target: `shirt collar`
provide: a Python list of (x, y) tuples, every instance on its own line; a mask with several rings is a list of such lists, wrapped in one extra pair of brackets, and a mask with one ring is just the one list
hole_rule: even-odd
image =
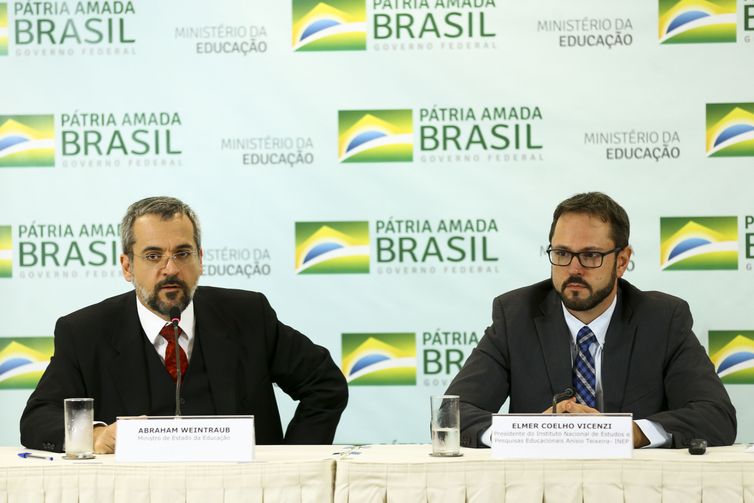
[[(146, 307), (137, 296), (137, 311), (142, 328), (153, 345), (156, 344), (160, 332), (167, 322), (155, 314)], [(193, 299), (181, 314), (179, 326), (186, 335), (189, 341), (192, 341), (194, 334), (194, 318)]]
[[(594, 334), (599, 345), (603, 346), (611, 318), (617, 303), (617, 294), (608, 308), (593, 321), (587, 325)], [(562, 302), (561, 303), (566, 323), (572, 336), (572, 340), (576, 343), (576, 338), (579, 330), (586, 325), (571, 314)]]

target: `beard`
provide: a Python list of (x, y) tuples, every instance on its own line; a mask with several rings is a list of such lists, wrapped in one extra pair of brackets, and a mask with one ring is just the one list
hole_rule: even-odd
[[(594, 291), (591, 285), (580, 277), (576, 276), (571, 276), (563, 282), (558, 292), (561, 299), (566, 308), (573, 311), (588, 311), (594, 308), (608, 297), (612, 291), (617, 280), (617, 262), (611, 273), (610, 279), (608, 283), (604, 288)], [(565, 292), (566, 284), (573, 283), (583, 285), (589, 290), (590, 294), (586, 298), (572, 297), (568, 297)]]
[[(190, 288), (186, 283), (175, 276), (170, 276), (156, 283), (151, 293), (147, 288), (142, 286), (134, 279), (133, 283), (137, 294), (142, 303), (154, 311), (169, 317), (171, 308), (178, 307), (182, 313), (191, 301), (191, 300), (196, 287)], [(175, 291), (170, 291), (165, 294), (166, 300), (160, 299), (160, 290), (167, 284), (177, 285), (180, 289)]]

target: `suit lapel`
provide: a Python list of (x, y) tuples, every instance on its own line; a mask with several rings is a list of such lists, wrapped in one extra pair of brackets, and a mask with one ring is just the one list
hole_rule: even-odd
[(149, 404), (149, 393), (146, 364), (144, 358), (144, 334), (137, 314), (135, 293), (132, 292), (124, 297), (123, 305), (119, 319), (112, 322), (111, 341), (115, 353), (111, 370), (116, 389), (120, 396), (124, 407), (125, 415), (140, 415), (148, 412)]
[(234, 380), (238, 374), (237, 370), (240, 349), (229, 335), (238, 330), (227, 323), (220, 314), (216, 312), (207, 296), (207, 292), (199, 288), (194, 298), (194, 308), (196, 320), (196, 336), (200, 343), (205, 361), (211, 394), (218, 414), (238, 414), (240, 405), (237, 399), (236, 391), (241, 385)]
[(632, 308), (630, 304), (630, 295), (626, 295), (628, 287), (621, 282), (619, 287), (617, 304), (609, 325), (604, 344), (601, 368), (601, 374), (605, 412), (616, 412), (621, 410), (625, 392), (628, 373), (637, 327), (631, 320), (632, 314)]
[(559, 298), (553, 289), (547, 296), (541, 306), (542, 316), (534, 318), (538, 337), (541, 345), (552, 393), (556, 394), (572, 384), (572, 368), (569, 332), (563, 314)]

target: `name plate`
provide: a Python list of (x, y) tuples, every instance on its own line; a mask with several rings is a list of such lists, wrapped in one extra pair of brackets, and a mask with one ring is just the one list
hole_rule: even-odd
[(192, 416), (170, 417), (118, 417), (115, 454), (116, 462), (248, 462), (253, 461), (255, 440), (253, 416)]
[(492, 420), (491, 440), (492, 458), (501, 459), (608, 459), (631, 458), (633, 453), (632, 414), (494, 414)]

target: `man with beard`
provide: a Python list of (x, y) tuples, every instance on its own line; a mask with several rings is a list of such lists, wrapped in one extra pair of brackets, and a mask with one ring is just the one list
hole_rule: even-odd
[[(25, 447), (62, 452), (64, 438), (63, 399), (73, 397), (94, 397), (94, 448), (97, 453), (114, 452), (116, 416), (173, 415), (175, 408), (175, 391), (180, 359), (182, 387), (180, 403), (183, 415), (254, 415), (257, 444), (330, 444), (348, 397), (346, 381), (326, 349), (312, 343), (307, 337), (278, 321), (275, 313), (262, 293), (196, 286), (203, 268), (200, 229), (197, 217), (187, 205), (172, 197), (152, 197), (131, 204), (121, 224), (122, 254), (120, 258), (124, 278), (134, 284), (134, 291), (120, 295), (60, 318), (56, 324), (54, 356), (28, 402), (21, 419), (21, 441)], [(273, 383), (300, 402), (284, 436), (273, 389)], [(176, 351), (170, 313), (181, 311), (179, 347)]]
[(489, 446), (491, 418), (510, 397), (509, 413), (549, 413), (553, 396), (572, 386), (577, 396), (558, 405), (557, 413), (634, 413), (634, 447), (686, 447), (692, 438), (704, 438), (713, 446), (733, 444), (736, 436), (736, 412), (706, 353), (692, 331), (692, 319), (687, 302), (660, 292), (642, 292), (622, 278), (630, 262), (629, 221), (624, 208), (602, 193), (584, 193), (565, 200), (555, 210), (549, 236), (551, 279), (498, 296), (493, 303), (493, 322), (447, 390), (447, 394), (461, 395), (461, 443), (470, 447)]

